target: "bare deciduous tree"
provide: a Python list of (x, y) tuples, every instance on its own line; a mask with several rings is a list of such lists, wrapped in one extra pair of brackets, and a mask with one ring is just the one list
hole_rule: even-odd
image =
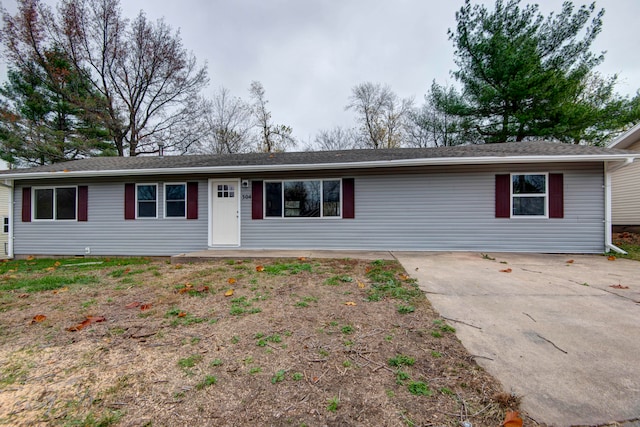
[(221, 87), (215, 92), (212, 100), (206, 103), (208, 133), (199, 144), (196, 151), (211, 154), (227, 154), (251, 151), (251, 144), (253, 139), (252, 130), (253, 125), (252, 118), (251, 106), (240, 98), (231, 96), (230, 92), (227, 88)]
[(337, 126), (328, 130), (320, 130), (315, 137), (314, 146), (316, 150), (324, 151), (345, 150), (352, 149), (357, 146), (357, 135), (353, 129), (347, 129)]
[(198, 94), (208, 83), (206, 68), (198, 66), (195, 57), (183, 47), (179, 32), (174, 31), (162, 20), (150, 22), (142, 12), (131, 22), (122, 17), (119, 0), (63, 0), (56, 13), (38, 0), (19, 0), (19, 13), (14, 17), (3, 11), (3, 42), (10, 59), (19, 66), (23, 57), (41, 64), (47, 47), (52, 46), (61, 49), (70, 60), (75, 71), (83, 74), (100, 94), (102, 106), (82, 105), (87, 111), (95, 111), (108, 130), (119, 155), (134, 155), (157, 151), (160, 141), (167, 148), (184, 153), (205, 131), (202, 112), (198, 107), (202, 101)]
[(375, 84), (368, 81), (357, 85), (353, 88), (346, 109), (355, 111), (360, 128), (362, 148), (394, 148), (404, 145), (406, 120), (412, 107), (412, 99), (400, 99), (387, 85)]
[(255, 125), (259, 130), (259, 134), (258, 151), (269, 152), (286, 151), (287, 148), (295, 146), (296, 142), (292, 135), (292, 130), (290, 126), (274, 124), (271, 118), (271, 113), (267, 107), (268, 100), (266, 100), (264, 86), (258, 81), (253, 81), (250, 86), (249, 92), (253, 102), (252, 110), (255, 121)]

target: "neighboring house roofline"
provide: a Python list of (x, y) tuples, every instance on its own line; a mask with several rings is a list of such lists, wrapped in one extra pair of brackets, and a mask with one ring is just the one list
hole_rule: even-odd
[(150, 157), (97, 157), (25, 169), (16, 169), (0, 173), (0, 178), (10, 180), (43, 179), (78, 177), (140, 176), (191, 174), (247, 173), (351, 169), (363, 169), (432, 166), (509, 164), (519, 163), (530, 164), (543, 163), (604, 162), (625, 165), (640, 157), (640, 152), (606, 148), (542, 142), (521, 142), (500, 144), (414, 149), (348, 150), (342, 151), (274, 153), (255, 153), (213, 156), (209, 155)]
[(629, 147), (636, 142), (640, 140), (640, 122), (630, 129), (612, 141), (608, 146), (609, 148), (624, 149)]

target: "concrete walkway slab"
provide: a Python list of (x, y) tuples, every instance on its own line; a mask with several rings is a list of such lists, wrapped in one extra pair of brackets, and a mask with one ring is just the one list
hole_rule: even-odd
[[(456, 327), (458, 336), (480, 365), (502, 382), (505, 389), (523, 397), (522, 406), (536, 421), (555, 426), (599, 425), (615, 421), (631, 426), (640, 422), (640, 262), (621, 259), (610, 261), (604, 256), (588, 255), (494, 254), (464, 253), (419, 253), (397, 252), (393, 253), (427, 294), (434, 307), (442, 316), (459, 321), (450, 323)], [(628, 289), (615, 289), (612, 285), (628, 286)]]
[(212, 249), (210, 250), (179, 254), (171, 257), (171, 264), (202, 262), (216, 258), (231, 259), (256, 258), (297, 258), (301, 257), (310, 258), (339, 259), (357, 259), (374, 260), (378, 259), (391, 260), (395, 259), (393, 255), (387, 251), (353, 251), (331, 250), (261, 250)]

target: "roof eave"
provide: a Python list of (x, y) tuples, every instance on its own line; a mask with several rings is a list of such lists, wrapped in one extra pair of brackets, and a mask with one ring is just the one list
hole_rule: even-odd
[(343, 169), (355, 169), (401, 167), (449, 165), (475, 165), (517, 163), (544, 163), (626, 161), (631, 162), (635, 159), (640, 157), (640, 153), (634, 154), (571, 155), (564, 155), (550, 156), (546, 155), (530, 156), (502, 156), (458, 158), (454, 157), (442, 158), (429, 158), (355, 162), (304, 164), (251, 165), (241, 166), (214, 166), (170, 168), (130, 169), (83, 171), (64, 171), (4, 174), (0, 177), (9, 180), (43, 179), (58, 178), (85, 177), (94, 177), (158, 175), (241, 173), (284, 171)]
[(640, 140), (640, 122), (630, 129), (615, 139), (609, 144), (608, 148), (626, 149), (636, 142)]

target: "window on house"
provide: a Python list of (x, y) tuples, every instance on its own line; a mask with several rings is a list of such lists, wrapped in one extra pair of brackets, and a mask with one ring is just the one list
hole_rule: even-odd
[(186, 184), (165, 184), (165, 217), (180, 218), (186, 218)]
[(341, 201), (340, 194), (340, 180), (298, 180), (292, 181), (265, 182), (265, 217), (337, 217), (341, 216), (340, 205)]
[(7, 217), (3, 217), (3, 234), (8, 234), (9, 232), (9, 218)]
[(548, 190), (546, 174), (511, 174), (511, 196), (512, 216), (534, 216), (547, 217), (547, 198)]
[(38, 188), (34, 189), (34, 201), (33, 216), (35, 220), (76, 220), (77, 192), (77, 187), (56, 187), (54, 188)]
[(157, 184), (138, 184), (136, 187), (136, 195), (137, 217), (140, 218), (157, 218)]

